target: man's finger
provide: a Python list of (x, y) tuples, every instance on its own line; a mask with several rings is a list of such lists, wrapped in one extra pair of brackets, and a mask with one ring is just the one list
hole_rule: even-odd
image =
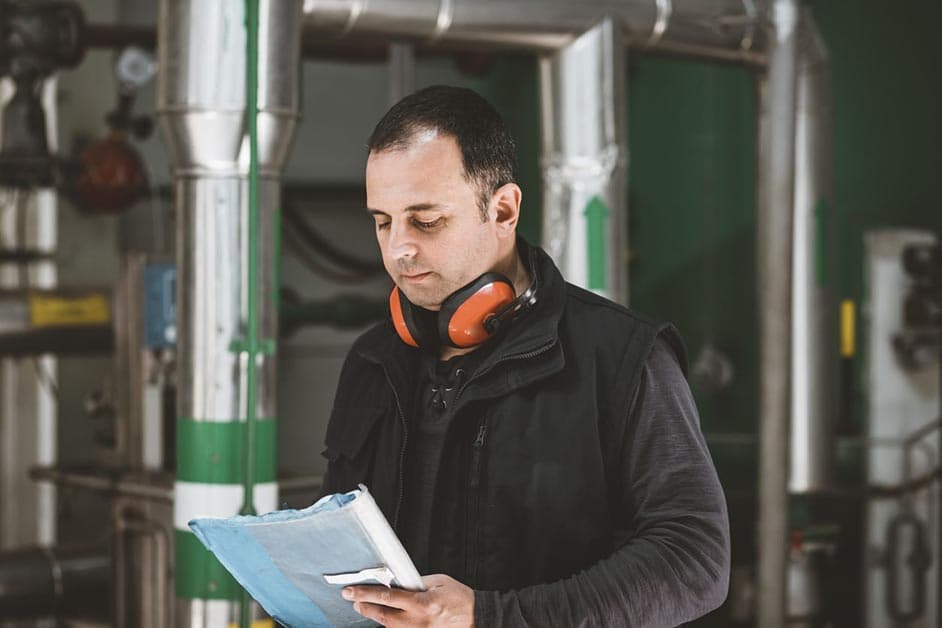
[(342, 594), (345, 599), (353, 601), (379, 605), (404, 610), (414, 610), (417, 606), (416, 593), (408, 591), (380, 586), (352, 586), (344, 588)]
[(386, 606), (364, 602), (356, 602), (354, 605), (354, 610), (363, 616), (389, 628), (391, 628), (399, 624), (401, 617), (405, 615), (404, 611)]

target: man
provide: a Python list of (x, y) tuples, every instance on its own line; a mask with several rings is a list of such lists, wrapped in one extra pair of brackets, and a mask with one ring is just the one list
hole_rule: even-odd
[[(373, 327), (356, 341), (343, 368), (326, 437), (326, 493), (367, 485), (417, 565), (429, 590), (417, 593), (375, 586), (350, 586), (342, 592), (360, 614), (389, 626), (675, 626), (719, 607), (727, 592), (729, 561), (728, 521), (724, 497), (699, 427), (697, 413), (682, 370), (685, 359), (681, 341), (671, 326), (653, 323), (610, 301), (566, 283), (548, 256), (516, 236), (522, 193), (515, 181), (515, 146), (497, 112), (471, 90), (438, 86), (409, 96), (389, 110), (370, 137), (366, 176), (367, 202), (386, 269), (396, 286), (390, 305), (394, 319)], [(521, 297), (508, 306), (480, 309), (497, 284)], [(460, 331), (485, 335), (467, 344)], [(479, 321), (468, 323), (468, 313), (478, 309)]]

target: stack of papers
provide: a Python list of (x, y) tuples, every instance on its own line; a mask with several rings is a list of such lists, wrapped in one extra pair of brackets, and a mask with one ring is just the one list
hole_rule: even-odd
[(240, 516), (224, 519), (195, 519), (188, 524), (201, 541), (248, 592), (276, 621), (291, 628), (317, 628), (331, 626), (376, 626), (374, 622), (356, 613), (349, 602), (341, 598), (342, 587), (354, 584), (380, 584), (418, 591), (424, 590), (421, 578), (405, 550), (365, 486), (361, 485), (358, 490), (326, 496), (306, 509), (277, 511), (260, 516)]

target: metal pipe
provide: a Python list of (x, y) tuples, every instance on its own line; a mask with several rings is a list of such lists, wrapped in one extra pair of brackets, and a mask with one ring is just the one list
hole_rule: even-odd
[[(275, 473), (275, 359), (271, 351), (252, 359), (246, 337), (249, 321), (249, 210), (246, 175), (249, 165), (249, 147), (246, 135), (246, 49), (245, 6), (226, 0), (165, 0), (161, 3), (158, 51), (157, 107), (165, 139), (174, 161), (178, 218), (178, 352), (179, 358), (177, 479), (175, 487), (176, 571), (191, 576), (177, 579), (178, 616), (174, 626), (226, 626), (238, 616), (236, 584), (200, 546), (186, 525), (195, 516), (231, 516), (243, 506), (245, 417), (249, 398), (249, 359), (258, 369), (258, 394), (253, 409), (258, 419), (253, 501), (260, 512), (277, 508)], [(258, 117), (259, 209), (256, 230), (259, 248), (257, 309), (260, 341), (274, 343), (277, 334), (275, 240), (280, 198), (280, 176), (298, 118), (301, 0), (262, 0), (259, 9)]]
[(153, 477), (150, 482), (143, 478), (124, 477), (120, 475), (106, 474), (96, 470), (85, 472), (74, 470), (64, 470), (51, 467), (36, 466), (30, 469), (29, 474), (31, 479), (48, 481), (59, 486), (89, 489), (113, 496), (140, 499), (146, 501), (172, 503), (174, 495), (170, 478), (161, 478)]
[(619, 31), (611, 19), (605, 19), (564, 49), (540, 59), (540, 79), (542, 126), (542, 161), (544, 196), (542, 243), (569, 281), (605, 295), (620, 303), (627, 304), (627, 133), (626, 129), (627, 101), (624, 74), (624, 52)]
[(833, 461), (838, 372), (836, 300), (831, 287), (833, 279), (831, 219), (831, 115), (829, 61), (825, 46), (809, 14), (805, 11), (800, 23), (795, 154), (793, 269), (792, 276), (792, 333), (790, 456), (789, 489), (791, 493), (821, 492), (831, 487)]
[(56, 548), (26, 548), (0, 554), (0, 621), (34, 619), (52, 616), (104, 620), (108, 617), (108, 601), (110, 593), (110, 557), (105, 550), (64, 550)]
[(432, 42), (494, 45), (503, 47), (550, 51), (564, 47), (605, 18), (611, 18), (627, 41), (651, 48), (669, 44), (683, 44), (734, 51), (761, 50), (760, 32), (756, 28), (760, 13), (754, 0), (588, 0), (428, 0), (304, 0), (305, 30), (326, 33), (339, 37), (367, 35)]
[(389, 99), (391, 106), (408, 95), (415, 91), (415, 47), (408, 43), (394, 42), (389, 45), (388, 59), (389, 77)]
[(772, 35), (768, 74), (760, 79), (759, 122), (757, 249), (760, 347), (759, 354), (760, 383), (759, 398), (760, 441), (758, 539), (758, 624), (764, 628), (776, 628), (785, 625), (788, 507), (787, 492), (788, 466), (788, 437), (790, 394), (792, 214), (794, 207), (794, 190), (798, 31), (799, 12), (797, 0), (774, 0), (772, 17)]
[[(114, 616), (115, 628), (163, 628), (169, 624), (169, 598), (167, 591), (170, 576), (169, 561), (169, 536), (166, 530), (156, 522), (146, 519), (143, 514), (126, 504), (120, 504), (115, 507), (113, 522), (114, 530)], [(151, 568), (149, 573), (127, 573), (132, 565)], [(138, 540), (129, 552), (130, 540)], [(133, 599), (133, 607), (127, 603)]]

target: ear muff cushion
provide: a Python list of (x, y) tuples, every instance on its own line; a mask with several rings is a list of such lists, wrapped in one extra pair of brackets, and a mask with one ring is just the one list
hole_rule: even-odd
[(425, 309), (415, 305), (396, 286), (390, 294), (390, 314), (397, 333), (406, 344), (428, 351), (436, 351), (440, 346), (437, 326), (438, 312)]
[(389, 301), (391, 318), (395, 329), (400, 338), (407, 344), (414, 347), (419, 347), (419, 344), (412, 329), (410, 329), (412, 322), (412, 313), (406, 298), (402, 297), (398, 287), (394, 286), (390, 295)]
[(439, 334), (443, 340), (456, 347), (465, 348), (477, 345), (488, 339), (491, 334), (483, 327), (486, 320), (500, 311), (514, 300), (515, 294), (512, 283), (500, 273), (486, 273), (449, 297), (443, 304), (439, 319)]

